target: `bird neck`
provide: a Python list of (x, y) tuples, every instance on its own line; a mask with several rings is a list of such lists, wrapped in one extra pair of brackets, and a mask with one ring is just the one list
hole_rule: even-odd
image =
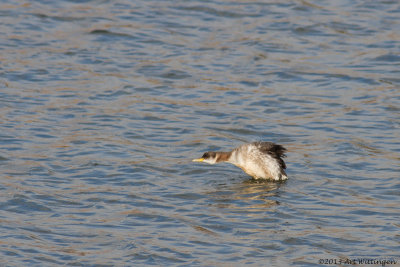
[(217, 152), (217, 158), (216, 162), (225, 162), (229, 161), (232, 152)]

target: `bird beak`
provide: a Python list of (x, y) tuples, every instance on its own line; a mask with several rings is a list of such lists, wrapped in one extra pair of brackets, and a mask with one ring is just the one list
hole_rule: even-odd
[(191, 161), (196, 162), (200, 162), (204, 161), (204, 158), (197, 158), (199, 159), (194, 159)]

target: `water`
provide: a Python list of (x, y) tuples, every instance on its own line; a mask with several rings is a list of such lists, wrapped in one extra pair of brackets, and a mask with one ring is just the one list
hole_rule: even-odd
[[(400, 182), (400, 52), (400, 5), (398, 1), (131, 1), (1, 1), (0, 9), (0, 266), (293, 266), (319, 266), (320, 260), (371, 259), (400, 260)], [(227, 150), (243, 143), (258, 140), (271, 141), (287, 146), (288, 181), (284, 183), (254, 182), (238, 168), (225, 164), (211, 166), (192, 163), (192, 159), (209, 150)]]

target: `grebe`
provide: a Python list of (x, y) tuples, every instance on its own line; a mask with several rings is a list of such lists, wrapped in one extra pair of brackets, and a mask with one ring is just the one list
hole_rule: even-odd
[(255, 179), (271, 179), (276, 181), (285, 180), (288, 178), (285, 172), (286, 165), (282, 158), (285, 157), (286, 150), (283, 146), (269, 142), (252, 142), (254, 143), (244, 144), (234, 149), (230, 152), (205, 152), (201, 158), (192, 160), (195, 162), (203, 162), (213, 164), (220, 162), (227, 162), (233, 164)]

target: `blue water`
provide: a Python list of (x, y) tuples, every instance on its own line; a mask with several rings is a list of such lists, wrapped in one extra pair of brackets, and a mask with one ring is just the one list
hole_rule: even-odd
[[(330, 266), (320, 260), (371, 259), (396, 260), (399, 266), (400, 236), (400, 3), (396, 1), (147, 1), (5, 1), (0, 6), (0, 266)], [(212, 165), (196, 164), (190, 161), (209, 150), (229, 150), (243, 143), (258, 140), (271, 141), (284, 145), (288, 150), (286, 161), (289, 180), (283, 183), (255, 182), (238, 168), (227, 164)]]

